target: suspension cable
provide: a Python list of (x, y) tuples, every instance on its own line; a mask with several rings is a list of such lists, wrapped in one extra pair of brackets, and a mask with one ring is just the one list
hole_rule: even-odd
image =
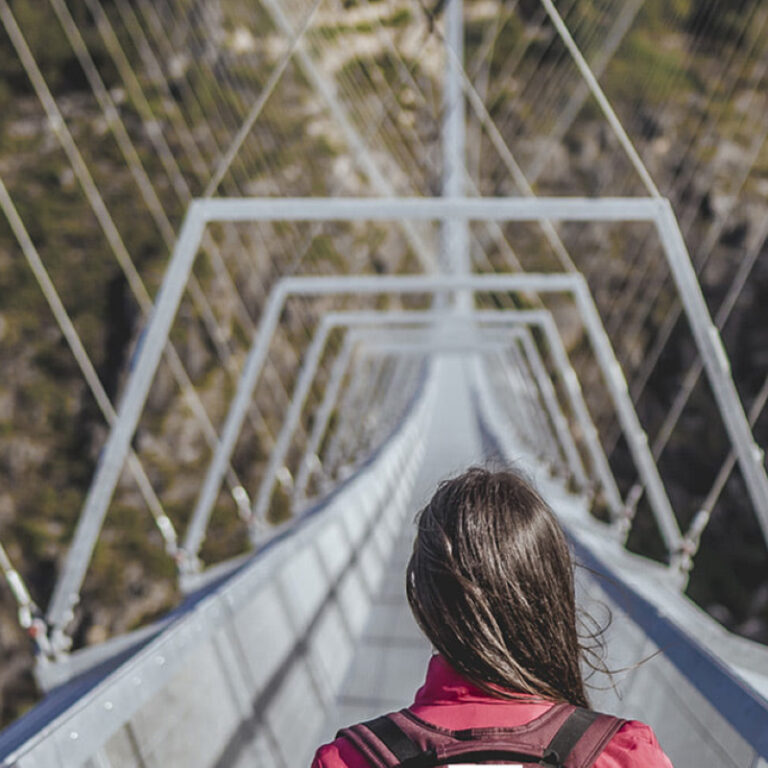
[[(52, 125), (53, 129), (70, 161), (85, 194), (143, 312), (150, 314), (152, 302), (99, 191), (71, 134), (6, 0), (0, 0), (0, 17)], [(218, 437), (205, 409), (189, 379), (181, 361), (173, 346), (169, 344), (165, 349), (166, 358), (190, 405), (211, 445), (215, 445)], [(104, 499), (98, 514), (88, 526), (79, 525), (76, 534), (76, 541), (92, 553), (109, 499)], [(71, 603), (73, 592), (65, 594), (59, 590), (54, 592), (54, 597), (59, 596), (59, 602), (49, 606), (49, 620), (60, 629), (66, 613), (65, 603)], [(74, 589), (78, 588), (87, 567), (85, 562), (74, 562), (68, 558), (62, 575), (74, 583)], [(235, 500), (242, 499), (245, 491), (230, 463), (226, 474)]]
[[(535, 194), (526, 177), (513, 155), (482, 100), (467, 76), (462, 63), (450, 46), (446, 43), (447, 54), (457, 63), (464, 90), (474, 111), (485, 127), (494, 147), (510, 173), (515, 183), (525, 195), (531, 197)], [(576, 267), (552, 222), (542, 219), (539, 223), (549, 243), (565, 271), (577, 271)], [(445, 43), (444, 34), (441, 30), (437, 32)]]
[[(115, 105), (99, 74), (76, 24), (63, 0), (49, 0), (85, 73), (92, 90), (144, 200), (170, 253), (175, 241), (175, 231), (160, 201)], [(221, 360), (226, 366), (232, 363), (229, 350), (224, 347), (220, 328), (203, 290), (193, 274), (189, 282), (190, 294)], [(208, 236), (204, 243), (204, 248), (221, 271), (226, 269), (215, 245), (211, 248), (212, 242)], [(184, 178), (178, 173), (182, 189), (181, 200), (186, 203), (191, 197)], [(250, 318), (245, 311), (247, 331), (253, 330)], [(237, 294), (234, 284), (230, 281), (232, 291)]]
[(593, 95), (635, 169), (652, 197), (660, 197), (659, 191), (607, 98), (602, 89), (551, 0), (541, 0), (548, 15), (571, 54), (579, 70), (586, 81)]
[[(737, 463), (736, 453), (731, 449), (697, 514), (692, 521), (685, 538), (689, 542), (689, 552), (692, 556), (698, 549), (700, 542), (701, 536), (709, 521), (716, 505)], [(757, 420), (762, 414), (768, 401), (768, 376), (766, 376), (760, 389), (749, 409), (748, 415), (750, 426), (754, 427)]]
[(277, 66), (273, 70), (263, 90), (218, 166), (203, 194), (204, 197), (212, 197), (235, 156), (254, 125), (267, 101), (271, 95), (301, 42), (302, 38), (312, 22), (314, 16), (322, 0), (313, 0), (312, 4), (294, 33), (288, 47)]
[[(21, 219), (1, 176), (0, 177), (0, 205), (20, 246), (29, 266), (35, 277), (63, 335), (67, 341), (79, 367), (107, 423), (112, 426), (116, 417), (114, 409), (94, 367), (43, 263)], [(174, 527), (164, 510), (135, 452), (130, 450), (128, 466), (163, 538), (167, 554), (176, 555), (178, 538)]]
[[(581, 110), (590, 92), (587, 83), (581, 80), (571, 94), (565, 109), (561, 113), (556, 124), (546, 137), (547, 141), (533, 161), (529, 173), (529, 179), (532, 184), (536, 182), (541, 174), (548, 160), (549, 152), (554, 144), (560, 141), (565, 135)], [(611, 61), (619, 46), (628, 32), (646, 0), (631, 0), (623, 2), (618, 18), (610, 32), (605, 46), (591, 66), (596, 78), (600, 78)]]
[(42, 613), (32, 597), (23, 579), (12, 563), (4, 547), (0, 541), (0, 568), (17, 605), (17, 618), (19, 624), (32, 640), (41, 656), (46, 659), (51, 658), (53, 654), (48, 638), (48, 628)]
[[(191, 200), (191, 191), (161, 131), (151, 129), (156, 123), (152, 110), (115, 34), (110, 22), (98, 0), (86, 0), (95, 19), (100, 33), (111, 56), (141, 117), (150, 140), (158, 153), (180, 201), (185, 204)], [(191, 295), (203, 318), (211, 339), (220, 359), (232, 378), (238, 375), (231, 353), (224, 343), (223, 337), (208, 301), (195, 276), (191, 275), (189, 285)], [(237, 316), (247, 332), (253, 334), (254, 327), (249, 315), (220, 256), (218, 248), (206, 230), (202, 245), (205, 252), (212, 256), (214, 265), (218, 270), (218, 275), (227, 274), (227, 286), (236, 298)], [(269, 442), (273, 439), (262, 414), (255, 405), (249, 412), (249, 417), (257, 433)], [(204, 162), (198, 152), (186, 148), (187, 156), (192, 152), (193, 168), (199, 162)], [(248, 508), (247, 500), (239, 491), (237, 505), (241, 512)], [(185, 126), (181, 132), (182, 146), (188, 148), (190, 141), (183, 141), (184, 136), (191, 136)], [(169, 248), (175, 239), (174, 233), (170, 239)], [(174, 124), (179, 134), (179, 124), (177, 120)], [(244, 246), (235, 251), (247, 250)], [(191, 145), (197, 148), (192, 140)]]

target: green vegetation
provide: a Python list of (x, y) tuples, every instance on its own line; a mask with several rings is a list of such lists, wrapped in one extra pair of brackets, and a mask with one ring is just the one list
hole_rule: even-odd
[[(114, 250), (119, 236), (151, 298), (156, 295), (168, 262), (168, 247), (77, 60), (47, 1), (12, 0), (11, 6), (115, 224), (107, 236), (45, 115), (8, 37), (0, 33), (0, 173), (112, 400), (118, 402), (145, 320)], [(197, 1), (177, 2), (167, 38), (147, 23), (144, 6), (135, 6), (136, 28), (127, 28), (111, 2), (104, 6), (150, 106), (134, 102), (83, 0), (67, 1), (167, 217), (178, 228), (186, 210), (185, 184), (198, 196), (278, 63), (285, 42), (263, 5), (242, 0), (223, 0), (216, 35)], [(0, 218), (0, 476), (13, 501), (0, 530), (39, 602), (46, 603), (58, 564), (68, 545), (108, 429), (4, 218)], [(733, 173), (716, 141), (686, 141), (713, 114), (732, 155), (742, 151), (761, 126), (752, 68), (764, 51), (756, 24), (745, 23), (761, 8), (756, 0), (727, 3), (648, 0), (600, 80), (653, 172), (666, 180), (679, 171), (727, 179), (710, 192), (730, 195)], [(367, 0), (343, 0), (349, 13), (309, 30), (306, 48), (325, 64), (342, 100), (378, 163), (391, 150), (404, 174), (416, 178), (439, 139), (441, 85), (431, 50), (393, 54), (380, 40), (430, 32), (425, 16), (397, 3), (369, 9)], [(349, 195), (373, 192), (326, 105), (295, 61), (291, 62), (219, 188), (221, 194)], [(257, 321), (272, 282), (281, 274), (418, 273), (423, 265), (400, 229), (389, 224), (327, 225), (321, 229), (278, 223), (210, 228), (250, 317)], [(175, 569), (132, 478), (122, 478), (92, 565), (75, 625), (78, 645), (149, 622), (177, 600)], [(527, 168), (552, 122), (547, 120), (568, 96), (547, 90), (572, 65), (546, 26), (533, 26), (540, 4), (524, 2), (502, 25), (490, 14), (468, 18), (465, 45), (470, 70), (492, 31), (496, 36), (487, 61), (487, 105), (518, 160)], [(193, 269), (209, 309), (186, 294), (172, 332), (172, 343), (216, 430), (220, 429), (252, 336), (210, 254), (201, 253)], [(211, 449), (166, 359), (161, 365), (134, 442), (168, 515), (181, 531), (189, 519)], [(251, 495), (258, 486), (307, 342), (307, 330), (323, 307), (309, 301), (290, 303), (255, 398), (267, 426), (248, 423), (233, 456), (233, 468)], [(592, 194), (623, 183), (627, 166), (593, 101), (587, 100), (537, 184), (539, 192)], [(752, 611), (738, 585), (759, 585), (764, 552), (749, 542), (759, 538), (742, 519), (743, 562), (708, 533), (689, 593), (703, 605), (728, 604), (735, 625)], [(218, 561), (247, 550), (247, 534), (228, 489), (222, 489), (201, 554), (205, 563)], [(646, 235), (633, 230), (626, 238), (603, 233), (593, 249), (611, 262), (597, 297), (602, 309), (611, 306), (611, 291), (632, 269), (635, 247)], [(590, 58), (615, 19), (613, 0), (580, 0), (566, 18)], [(526, 270), (561, 268), (535, 225), (504, 228)], [(478, 131), (477, 176), (484, 194), (517, 194), (505, 164)], [(652, 381), (640, 409), (651, 424), (665, 405), (690, 343), (676, 338), (664, 381)], [(629, 545), (649, 555), (664, 557), (650, 510), (641, 504)], [(689, 459), (673, 441), (671, 474), (676, 501), (704, 492), (680, 469)], [(768, 154), (762, 152), (743, 193), (752, 207), (765, 200)], [(30, 688), (0, 690), (0, 712), (8, 720), (29, 705)], [(360, 305), (426, 308), (429, 296), (372, 296)], [(268, 518), (276, 524), (291, 517), (289, 488), (277, 485)], [(414, 183), (426, 194), (440, 189), (439, 151), (434, 166)], [(662, 321), (661, 301), (631, 346), (639, 350)], [(614, 459), (626, 488), (634, 481), (626, 447), (619, 443)], [(725, 450), (722, 435), (712, 429), (698, 441), (702, 450), (717, 456)], [(481, 306), (528, 306), (521, 296), (485, 295)], [(711, 221), (699, 211), (686, 234), (698, 243)], [(496, 271), (509, 268), (508, 255), (490, 245), (486, 260)], [(714, 76), (736, 53), (745, 59), (731, 79)], [(736, 480), (728, 490), (728, 505), (744, 510), (744, 491)], [(569, 351), (588, 370), (588, 344), (581, 338)], [(742, 327), (765, 327), (765, 319), (743, 312)], [(690, 186), (673, 191), (680, 206), (698, 192)], [(207, 311), (221, 324), (222, 338), (210, 337)], [(696, 455), (697, 483), (714, 471)], [(295, 471), (299, 442), (289, 453), (288, 467)], [(21, 639), (8, 653), (30, 656)], [(7, 599), (1, 606), (3, 620), (14, 621)], [(312, 426), (313, 407), (303, 413), (304, 430)], [(582, 235), (560, 228), (568, 243)], [(309, 405), (315, 406), (323, 392), (314, 388)], [(706, 403), (696, 400), (696, 414), (706, 413)], [(339, 421), (334, 412), (325, 442)], [(760, 303), (760, 281), (750, 286)], [(162, 78), (148, 66), (156, 58)], [(158, 130), (172, 157), (154, 135)], [(320, 376), (328, 376), (329, 355)]]
[(663, 49), (658, 42), (646, 34), (638, 32), (630, 35), (615, 57), (605, 79), (605, 91), (619, 103), (631, 101), (634, 95), (641, 91), (651, 103), (667, 103), (671, 97), (684, 100), (688, 94), (705, 90), (705, 85), (697, 76), (695, 67), (688, 66), (686, 52), (677, 48)]

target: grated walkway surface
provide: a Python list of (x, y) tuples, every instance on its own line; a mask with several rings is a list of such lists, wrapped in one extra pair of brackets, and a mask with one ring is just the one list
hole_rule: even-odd
[[(412, 618), (404, 593), (404, 575), (413, 537), (412, 515), (408, 514), (404, 528), (395, 544), (378, 594), (374, 600), (369, 618), (334, 707), (329, 711), (321, 738), (329, 741), (339, 728), (409, 704), (423, 680), (431, 649)], [(471, 403), (468, 366), (457, 357), (447, 356), (436, 360), (438, 388), (423, 463), (416, 481), (410, 504), (414, 514), (428, 499), (441, 479), (461, 471), (474, 462), (482, 461), (483, 453)]]

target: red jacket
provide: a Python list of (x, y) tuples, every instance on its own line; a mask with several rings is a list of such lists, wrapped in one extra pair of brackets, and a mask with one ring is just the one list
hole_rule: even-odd
[[(416, 716), (436, 726), (454, 730), (479, 727), (514, 727), (527, 723), (547, 711), (553, 704), (532, 697), (530, 702), (495, 698), (474, 686), (452, 669), (441, 656), (434, 656), (430, 661), (425, 682), (416, 695), (415, 700), (409, 709)], [(672, 764), (661, 749), (651, 729), (643, 723), (631, 720), (619, 730), (594, 764), (594, 768), (672, 768)], [(369, 764), (357, 749), (343, 737), (319, 748), (312, 763), (312, 768), (369, 768)]]

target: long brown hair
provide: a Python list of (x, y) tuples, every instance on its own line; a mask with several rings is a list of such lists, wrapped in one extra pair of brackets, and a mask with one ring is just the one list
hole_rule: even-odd
[(515, 693), (528, 693), (581, 706), (589, 706), (580, 667), (582, 650), (577, 632), (572, 563), (566, 539), (552, 511), (527, 481), (513, 470), (493, 471), (474, 467), (458, 477), (443, 482), (417, 517), (417, 533), (407, 571), (407, 596), (414, 615), (424, 633), (449, 664), (482, 689), (499, 696), (513, 697)]

